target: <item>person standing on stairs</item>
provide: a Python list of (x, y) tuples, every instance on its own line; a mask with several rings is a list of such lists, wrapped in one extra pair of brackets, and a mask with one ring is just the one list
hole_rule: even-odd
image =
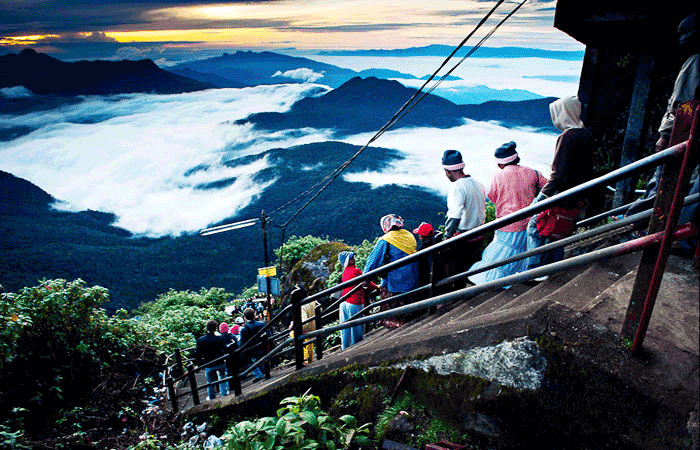
[[(423, 286), (431, 282), (431, 273), (432, 273), (433, 282), (444, 278), (444, 271), (440, 270), (439, 257), (435, 254), (429, 254), (419, 260), (419, 286)], [(441, 235), (436, 236), (433, 226), (429, 223), (423, 222), (412, 232), (418, 236), (417, 252), (430, 247), (441, 240)]]
[[(256, 320), (255, 310), (251, 308), (246, 308), (243, 312), (245, 322), (245, 326), (241, 328), (240, 333), (240, 348), (265, 326), (265, 322)], [(265, 355), (266, 348), (265, 350), (258, 344), (246, 353), (249, 356), (251, 364), (256, 362)], [(252, 370), (253, 378), (253, 383), (264, 379), (265, 375), (260, 367), (257, 367)]]
[[(537, 171), (519, 164), (520, 159), (516, 149), (516, 143), (512, 141), (501, 145), (495, 152), (495, 158), (499, 169), (493, 177), (487, 196), (496, 206), (496, 218), (501, 218), (529, 206), (548, 180)], [(496, 230), (493, 241), (484, 250), (481, 260), (470, 267), (470, 271), (504, 259), (512, 257), (527, 250), (527, 234), (526, 229), (530, 218), (525, 218)], [(527, 264), (527, 259), (523, 259), (470, 276), (469, 280), (475, 284), (481, 284), (520, 272), (525, 271)]]
[[(369, 272), (390, 263), (416, 252), (417, 243), (413, 235), (408, 231), (404, 229), (404, 222), (402, 218), (394, 214), (389, 214), (382, 217), (380, 221), (380, 226), (385, 234), (379, 239), (370, 253), (365, 265), (365, 272)], [(418, 263), (414, 261), (403, 266), (389, 271), (383, 278), (380, 286), (381, 298), (386, 299), (401, 293), (409, 292), (417, 287), (418, 281)], [(383, 320), (383, 325), (389, 329), (398, 327), (406, 323), (406, 317), (402, 316)], [(382, 305), (382, 310), (392, 309), (404, 305), (405, 301), (392, 302)]]
[[(658, 152), (678, 143), (676, 136), (671, 137), (679, 106), (689, 101), (700, 100), (700, 35), (698, 21), (698, 13), (693, 13), (682, 20), (678, 27), (679, 49), (685, 60), (676, 78), (673, 91), (668, 101), (667, 108), (658, 129), (659, 137), (655, 145), (655, 151)], [(632, 204), (623, 215), (627, 217), (653, 207), (663, 166), (658, 166), (654, 174), (648, 183), (643, 197)], [(683, 206), (679, 220), (679, 224), (691, 222), (697, 223), (697, 203)], [(689, 188), (688, 195), (696, 194), (700, 191), (699, 168), (697, 164), (692, 173)], [(697, 248), (698, 242), (697, 237), (678, 242), (679, 247), (687, 252)]]
[[(223, 336), (217, 335), (218, 325), (216, 321), (211, 320), (206, 323), (206, 334), (196, 339), (196, 347), (195, 360), (198, 366), (204, 365), (224, 356), (229, 341)], [(229, 382), (221, 382), (217, 384), (211, 384), (227, 376), (226, 366), (223, 360), (216, 364), (204, 368), (206, 381), (211, 386), (208, 386), (208, 401), (217, 397), (217, 388), (223, 397), (229, 394)]]
[[(486, 215), (485, 210), (486, 191), (483, 185), (474, 178), (464, 172), (465, 164), (459, 151), (455, 150), (445, 150), (442, 159), (442, 165), (446, 176), (451, 183), (447, 198), (447, 217), (445, 225), (444, 239), (446, 240), (484, 224)], [(483, 243), (483, 237), (478, 237), (461, 243), (446, 254), (447, 262), (449, 266), (448, 275), (454, 275), (466, 271), (469, 267), (480, 259)]]
[[(339, 311), (340, 323), (346, 322), (353, 316), (361, 311), (365, 305), (365, 287), (380, 288), (373, 283), (369, 282), (363, 282), (364, 286), (360, 288), (342, 302)], [(338, 259), (344, 268), (341, 281), (345, 282), (362, 275), (363, 273), (355, 264), (355, 253), (350, 251), (343, 251), (338, 254)], [(341, 330), (341, 348), (344, 349), (357, 343), (363, 339), (364, 329), (364, 325), (359, 325)], [(341, 296), (347, 295), (356, 286), (350, 286), (343, 290)]]
[[(590, 180), (593, 173), (593, 155), (595, 144), (593, 135), (584, 125), (581, 118), (582, 105), (576, 95), (556, 100), (549, 105), (553, 125), (562, 132), (557, 139), (551, 171), (547, 182), (532, 203), (536, 203), (557, 194)], [(541, 235), (537, 225), (537, 214), (530, 219), (527, 227), (528, 251), (533, 250), (546, 244), (550, 241), (549, 237)], [(527, 263), (528, 270), (563, 259), (564, 249), (561, 248), (530, 257)], [(583, 198), (568, 199), (558, 206), (570, 211), (576, 210), (576, 215), (581, 210)]]
[[(317, 305), (317, 301), (312, 301), (301, 305), (302, 335), (316, 330), (315, 310)], [(303, 350), (304, 360), (305, 364), (309, 364), (313, 362), (314, 348), (314, 338), (305, 340)], [(290, 337), (294, 338), (294, 321), (292, 320), (289, 325), (288, 329), (290, 332)], [(308, 320), (313, 318), (315, 320)]]

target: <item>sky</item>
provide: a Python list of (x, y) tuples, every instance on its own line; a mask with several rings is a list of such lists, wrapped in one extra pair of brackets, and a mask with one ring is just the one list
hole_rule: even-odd
[[(141, 49), (149, 45), (151, 51), (194, 51), (232, 49), (268, 50), (275, 49), (322, 50), (345, 49), (391, 49), (423, 46), (432, 44), (457, 45), (497, 2), (489, 0), (406, 0), (389, 2), (372, 0), (258, 0), (244, 1), (158, 0), (0, 0), (0, 45), (10, 52), (28, 46), (60, 58), (60, 54), (78, 46), (103, 47), (128, 56), (128, 48)], [(488, 47), (518, 46), (557, 50), (582, 50), (584, 46), (552, 26), (556, 2), (552, 0), (530, 0), (488, 40)], [(519, 3), (507, 0), (499, 7), (485, 27), (482, 36)]]

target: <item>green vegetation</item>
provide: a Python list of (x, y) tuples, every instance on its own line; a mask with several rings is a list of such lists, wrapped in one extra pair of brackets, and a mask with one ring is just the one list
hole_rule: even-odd
[(56, 448), (71, 448), (79, 443), (99, 441), (107, 428), (121, 430), (120, 426), (132, 430), (140, 430), (145, 424), (143, 398), (160, 389), (156, 383), (163, 354), (194, 345), (195, 337), (203, 334), (206, 321), (212, 318), (222, 320), (226, 318), (224, 309), (232, 295), (221, 289), (203, 289), (199, 292), (171, 290), (139, 308), (137, 317), (130, 318), (125, 310), (120, 310), (110, 317), (102, 307), (109, 299), (107, 290), (98, 286), (88, 287), (83, 280), (67, 281), (58, 279), (43, 281), (37, 286), (22, 289), (17, 293), (3, 293), (0, 299), (0, 313), (3, 325), (0, 329), (0, 397), (0, 448), (23, 448), (23, 443), (38, 440)]
[(277, 412), (276, 417), (265, 417), (250, 421), (239, 422), (228, 428), (222, 439), (225, 443), (225, 448), (233, 450), (301, 450), (324, 449), (331, 450), (353, 448), (370, 445), (371, 441), (367, 437), (369, 433), (369, 423), (358, 427), (356, 417), (349, 415), (344, 415), (337, 419), (332, 417), (320, 408), (320, 397), (307, 394), (301, 396), (285, 398), (281, 403), (282, 407)]
[[(122, 392), (112, 392), (113, 383), (130, 375), (135, 370), (154, 370), (157, 366), (156, 354), (146, 346), (150, 336), (121, 315), (109, 317), (100, 306), (108, 300), (107, 291), (101, 287), (87, 287), (83, 281), (47, 280), (36, 286), (22, 289), (19, 293), (3, 293), (0, 299), (2, 322), (0, 346), (0, 416), (4, 417), (3, 435), (8, 448), (22, 448), (17, 446), (23, 436), (32, 439), (56, 433), (62, 436), (69, 435), (73, 441), (84, 439), (82, 428), (88, 426), (96, 395), (114, 403), (111, 408), (119, 408)], [(133, 384), (134, 389), (145, 387), (145, 379), (141, 378), (141, 382)], [(80, 405), (84, 414), (74, 413)]]
[(197, 293), (189, 291), (178, 291), (170, 290), (166, 293), (159, 296), (155, 301), (143, 304), (137, 309), (138, 319), (133, 321), (133, 325), (150, 337), (147, 343), (163, 351), (172, 351), (178, 348), (184, 348), (194, 346), (196, 337), (205, 333), (204, 328), (206, 321), (213, 319), (219, 321), (230, 321), (230, 317), (224, 311), (232, 295), (219, 288), (202, 289)]

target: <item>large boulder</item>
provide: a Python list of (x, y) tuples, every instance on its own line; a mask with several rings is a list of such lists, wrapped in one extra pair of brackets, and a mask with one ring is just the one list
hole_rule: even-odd
[(325, 242), (317, 246), (312, 250), (303, 258), (297, 262), (283, 280), (281, 304), (284, 308), (289, 302), (289, 295), (296, 285), (301, 287), (310, 295), (317, 293), (326, 288), (329, 276), (335, 271), (338, 263), (337, 257), (340, 252), (352, 249), (347, 244), (340, 242)]

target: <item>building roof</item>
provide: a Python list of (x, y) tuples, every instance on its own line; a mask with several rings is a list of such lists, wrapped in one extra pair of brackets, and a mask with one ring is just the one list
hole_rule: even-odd
[(681, 20), (699, 7), (688, 5), (696, 3), (685, 0), (668, 0), (664, 2), (651, 2), (623, 0), (558, 0), (555, 14), (554, 27), (566, 33), (575, 39), (589, 46), (599, 47), (638, 48), (643, 46), (659, 49), (668, 49), (677, 45), (677, 27)]

